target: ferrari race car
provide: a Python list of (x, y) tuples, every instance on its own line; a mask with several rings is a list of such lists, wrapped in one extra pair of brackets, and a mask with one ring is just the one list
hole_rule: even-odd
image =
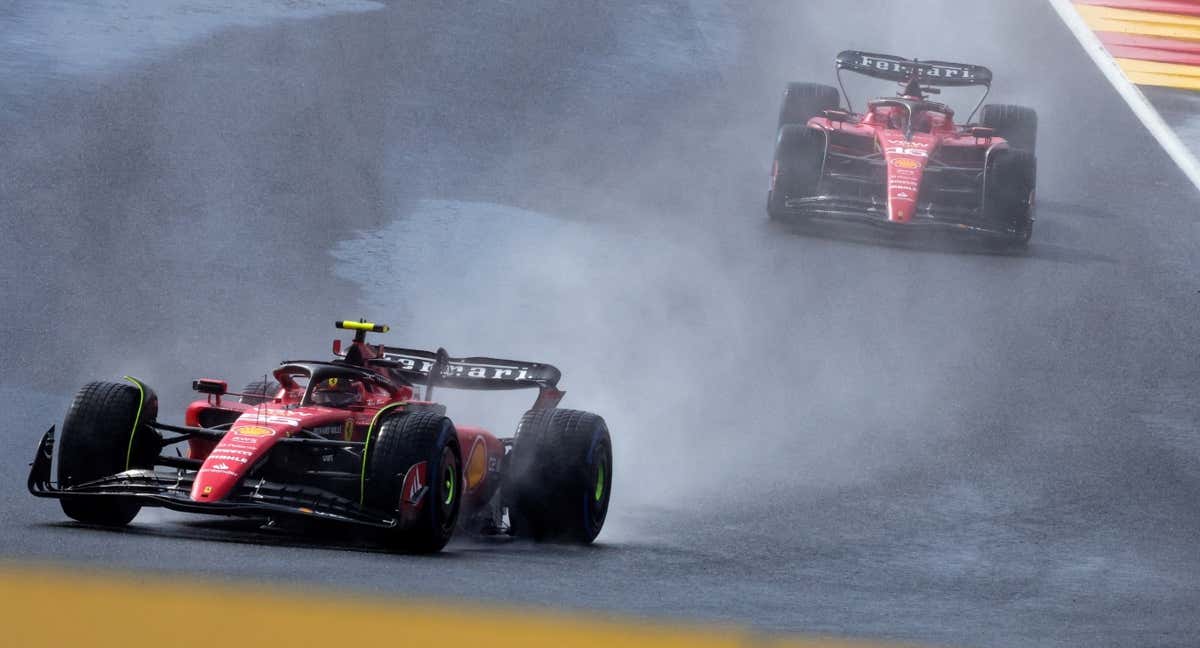
[[(458, 527), (472, 533), (591, 543), (605, 522), (612, 486), (612, 446), (605, 420), (593, 413), (556, 408), (565, 393), (556, 387), (561, 373), (551, 365), (480, 357), (452, 358), (443, 349), (433, 352), (367, 344), (366, 333), (388, 331), (388, 326), (361, 321), (338, 321), (336, 327), (355, 331), (354, 339), (344, 351), (340, 339), (333, 342), (333, 361), (285, 361), (268, 377), (234, 393), (221, 380), (195, 379), (193, 389), (205, 396), (187, 406), (184, 426), (159, 422), (157, 396), (147, 385), (129, 376), (122, 382), (93, 382), (79, 390), (65, 418), (58, 441), (57, 482), (50, 480), (56, 428), (45, 433), (33, 461), (27, 487), (35, 496), (58, 498), (66, 515), (83, 523), (117, 527), (128, 524), (144, 505), (217, 515), (329, 521), (371, 530), (392, 550), (421, 553), (440, 551)], [(537, 400), (523, 417), (513, 438), (501, 438), (482, 428), (451, 423), (444, 406), (432, 401), (434, 386), (479, 390), (538, 389)], [(163, 449), (185, 443), (187, 452), (169, 456)]]
[[(835, 58), (839, 89), (812, 83), (792, 83), (787, 86), (780, 111), (767, 208), (771, 220), (852, 220), (907, 231), (933, 229), (960, 231), (1002, 244), (1026, 245), (1032, 235), (1036, 172), (1037, 115), (1033, 109), (1011, 105), (984, 104), (992, 82), (992, 72), (983, 66), (935, 61), (922, 61), (856, 51), (843, 51)], [(871, 99), (862, 114), (841, 106), (841, 97), (846, 95), (840, 72), (845, 70), (900, 84), (899, 96)], [(985, 93), (964, 124), (956, 124), (954, 109), (926, 98), (944, 87), (984, 86)], [(980, 123), (969, 123), (981, 106)]]

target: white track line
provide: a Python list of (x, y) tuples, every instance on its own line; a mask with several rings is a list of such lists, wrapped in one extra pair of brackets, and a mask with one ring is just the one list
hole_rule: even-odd
[(1105, 76), (1156, 140), (1196, 187), (1200, 191), (1200, 162), (1175, 133), (1145, 96), (1124, 74), (1114, 59), (1074, 7), (1070, 0), (1048, 0), (1055, 10)]

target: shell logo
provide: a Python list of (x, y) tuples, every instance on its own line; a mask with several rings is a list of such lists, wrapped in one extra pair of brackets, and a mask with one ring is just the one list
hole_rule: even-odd
[(917, 161), (906, 158), (896, 158), (891, 161), (892, 166), (902, 169), (913, 170), (918, 168), (922, 165)]
[(469, 492), (473, 490), (483, 481), (486, 471), (486, 453), (485, 445), (481, 439), (477, 437), (473, 444), (466, 463), (465, 475), (466, 481), (466, 487)]
[(243, 436), (258, 437), (271, 436), (275, 435), (274, 429), (258, 426), (241, 426), (233, 429), (235, 434)]

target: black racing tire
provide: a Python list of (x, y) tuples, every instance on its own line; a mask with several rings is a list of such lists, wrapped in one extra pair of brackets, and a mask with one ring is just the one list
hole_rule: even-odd
[[(137, 468), (152, 468), (160, 450), (160, 435), (146, 424), (156, 420), (158, 406), (157, 395), (148, 387), (127, 383), (97, 381), (87, 384), (76, 394), (63, 423), (59, 442), (58, 479), (60, 487), (69, 487)], [(141, 507), (135, 500), (117, 497), (84, 496), (61, 498), (60, 503), (65, 514), (78, 522), (108, 526), (124, 526), (134, 519)]]
[(985, 217), (991, 222), (1011, 230), (1014, 238), (1007, 242), (1011, 245), (1024, 246), (1031, 240), (1033, 228), (1033, 211), (1036, 188), (1036, 157), (1028, 151), (1011, 149), (995, 150), (989, 158), (986, 174), (983, 210)]
[(779, 129), (772, 170), (774, 180), (768, 194), (767, 210), (770, 220), (782, 220), (788, 216), (786, 200), (815, 196), (818, 190), (826, 148), (826, 134), (821, 130), (803, 126), (789, 125)]
[[(416, 411), (385, 416), (368, 440), (363, 497), (363, 503), (372, 508), (399, 516), (400, 524), (387, 533), (385, 541), (390, 550), (410, 553), (434, 553), (440, 551), (450, 539), (457, 524), (462, 498), (462, 459), (456, 430), (450, 419), (436, 412)], [(423, 462), (425, 467), (424, 483), (417, 483), (417, 490), (425, 489), (416, 506), (402, 506), (402, 500), (412, 494), (404, 492), (406, 477)]]
[(994, 129), (997, 135), (1007, 140), (1012, 148), (1035, 153), (1038, 125), (1037, 113), (1033, 109), (1021, 106), (1000, 104), (988, 104), (983, 107), (981, 115), (981, 125)]
[(788, 83), (783, 97), (779, 113), (777, 128), (781, 128), (787, 125), (805, 125), (811, 117), (821, 116), (825, 110), (840, 108), (840, 94), (837, 88), (819, 84), (799, 82)]
[(258, 405), (272, 400), (282, 387), (274, 378), (269, 378), (253, 381), (246, 385), (242, 390), (242, 395), (239, 399), (240, 403), (248, 405)]
[(586, 544), (593, 542), (604, 525), (612, 490), (612, 451), (610, 435), (604, 418), (588, 412), (564, 409), (538, 409), (528, 411), (521, 420), (510, 456), (504, 480), (504, 500), (508, 508), (510, 522), (515, 535), (536, 540), (558, 540)]

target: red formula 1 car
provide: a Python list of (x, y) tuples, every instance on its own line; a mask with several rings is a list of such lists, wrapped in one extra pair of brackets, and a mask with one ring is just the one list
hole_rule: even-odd
[[(346, 351), (335, 339), (333, 361), (286, 361), (273, 371), (273, 378), (252, 383), (240, 393), (229, 392), (224, 380), (194, 380), (192, 388), (206, 396), (187, 407), (184, 426), (158, 422), (156, 393), (140, 381), (90, 383), (77, 394), (65, 418), (58, 444), (57, 482), (50, 480), (55, 428), (44, 434), (27, 483), (33, 495), (58, 498), (67, 516), (92, 525), (123, 526), (145, 505), (190, 512), (281, 519), (325, 520), (376, 530), (388, 546), (399, 551), (432, 552), (440, 550), (458, 527), (479, 534), (502, 534), (590, 543), (605, 522), (612, 485), (612, 446), (604, 419), (592, 413), (556, 408), (564, 393), (556, 388), (561, 373), (551, 365), (487, 358), (450, 358), (443, 349), (431, 352), (367, 344), (367, 332), (387, 332), (387, 326), (341, 320), (336, 327), (357, 331)], [(431, 395), (435, 386), (480, 390), (539, 389), (535, 404), (522, 418), (514, 438), (500, 438), (479, 427), (453, 424)], [(187, 444), (183, 456), (169, 456), (164, 449), (175, 444)], [(425, 386), (419, 398), (415, 386)]]
[(990, 91), (992, 73), (982, 66), (935, 61), (922, 61), (855, 51), (843, 51), (835, 61), (840, 86), (842, 69), (902, 84), (899, 96), (870, 99), (863, 114), (842, 107), (838, 88), (810, 83), (789, 83), (780, 112), (778, 135), (768, 197), (768, 214), (772, 219), (853, 220), (905, 231), (928, 228), (967, 232), (1001, 244), (1025, 245), (1032, 235), (1036, 171), (1035, 145), (1038, 119), (1033, 109), (1010, 105), (982, 105), (978, 124), (957, 125), (953, 108), (926, 98), (944, 87), (982, 86)]

